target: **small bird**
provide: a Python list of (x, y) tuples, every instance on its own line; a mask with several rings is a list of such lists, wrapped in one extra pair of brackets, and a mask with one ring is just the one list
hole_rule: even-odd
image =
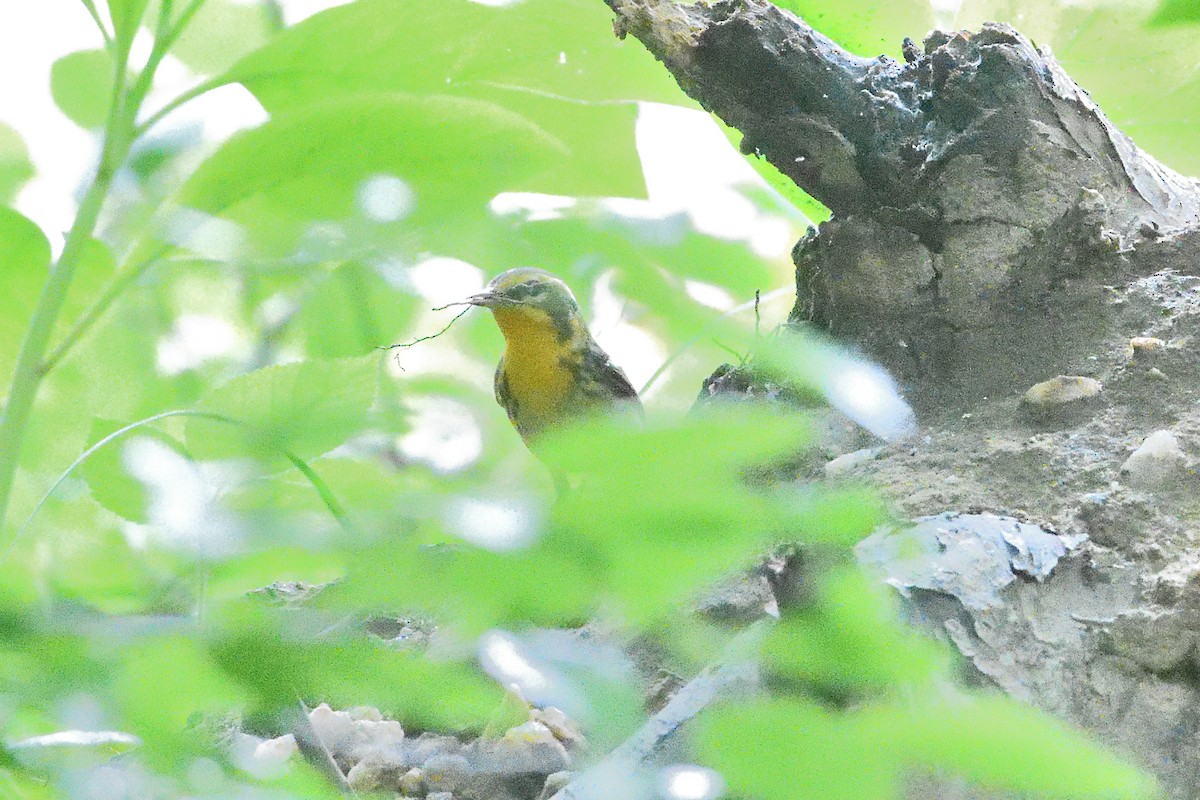
[(525, 267), (508, 270), (490, 281), (485, 291), (467, 299), (466, 303), (490, 309), (506, 341), (506, 348), (495, 372), (495, 397), (530, 450), (538, 438), (548, 427), (592, 413), (607, 413), (632, 408), (642, 411), (638, 395), (623, 371), (615, 365), (590, 335), (573, 293), (563, 280), (543, 269)]

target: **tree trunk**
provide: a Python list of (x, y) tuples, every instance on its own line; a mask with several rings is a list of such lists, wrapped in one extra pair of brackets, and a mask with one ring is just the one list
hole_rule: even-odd
[(796, 245), (797, 299), (790, 321), (813, 324), (860, 345), (906, 384), (920, 411), (962, 405), (1055, 375), (1109, 334), (1104, 308), (1112, 285), (1129, 273), (1146, 274), (1161, 266), (1161, 258), (1143, 258), (1143, 245), (1174, 237), (1200, 223), (1200, 182), (1176, 174), (1139, 149), (1112, 124), (1045, 49), (1038, 49), (1008, 25), (987, 24), (978, 33), (931, 33), (922, 50), (906, 39), (906, 63), (852, 56), (793, 15), (763, 0), (722, 0), (711, 5), (680, 5), (664, 0), (605, 0), (617, 13), (617, 34), (633, 34), (671, 70), (687, 93), (744, 135), (742, 149), (762, 156), (831, 209), (834, 218)]
[[(920, 48), (905, 40), (905, 62), (853, 57), (794, 16), (762, 0), (730, 0), (686, 6), (665, 0), (605, 0), (616, 13), (617, 35), (633, 34), (665, 64), (688, 94), (744, 134), (743, 150), (760, 154), (833, 211), (833, 218), (795, 245), (797, 296), (789, 323), (816, 326), (860, 347), (900, 378), (916, 405), (924, 427), (918, 440), (886, 447), (853, 470), (879, 484), (901, 511), (916, 517), (971, 509), (1011, 515), (1058, 532), (1091, 537), (1044, 582), (1017, 579), (999, 592), (1002, 604), (982, 610), (946, 592), (914, 591), (908, 603), (914, 617), (955, 645), (981, 680), (1084, 726), (1160, 775), (1172, 797), (1194, 797), (1200, 777), (1200, 533), (1197, 516), (1200, 361), (1200, 270), (1200, 184), (1161, 165), (1120, 132), (1052, 57), (1006, 25), (988, 24), (976, 33), (932, 33)], [(1017, 398), (1027, 387), (1062, 373), (1097, 378), (1104, 387), (1097, 397), (1036, 417)], [(943, 787), (916, 796), (956, 797)]]

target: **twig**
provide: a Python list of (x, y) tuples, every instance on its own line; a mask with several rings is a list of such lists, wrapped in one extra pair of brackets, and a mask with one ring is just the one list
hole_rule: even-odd
[[(470, 306), (457, 315), (442, 329), (436, 333), (428, 336), (420, 337), (409, 342), (394, 344), (386, 346), (377, 346), (376, 349), (385, 350), (399, 348), (407, 348), (422, 342), (436, 338), (448, 331), (453, 324), (470, 310)], [(436, 311), (443, 310), (452, 306), (461, 305), (465, 303), (452, 303), (445, 306), (432, 309), (431, 310)]]
[(312, 725), (309, 716), (309, 710), (303, 700), (298, 697), (296, 706), (292, 707), (293, 722), (290, 726), (300, 752), (311, 766), (326, 777), (341, 791), (350, 795), (357, 796), (329, 750), (324, 744)]
[(666, 705), (631, 736), (603, 759), (560, 790), (549, 800), (582, 800), (610, 795), (604, 788), (614, 775), (630, 775), (645, 765), (680, 727), (709, 705), (727, 695), (733, 689), (753, 687), (757, 683), (758, 671), (754, 656), (770, 622), (764, 620), (755, 623), (737, 635), (729, 644), (721, 662), (706, 669), (679, 690)]

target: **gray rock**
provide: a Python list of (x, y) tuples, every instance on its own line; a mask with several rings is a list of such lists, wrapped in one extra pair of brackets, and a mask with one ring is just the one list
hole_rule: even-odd
[(471, 764), (465, 756), (460, 754), (439, 753), (426, 760), (421, 768), (425, 782), (430, 790), (434, 792), (455, 792), (463, 786), (473, 771)]
[(501, 739), (479, 739), (469, 744), (464, 751), (475, 771), (482, 773), (507, 774), (538, 773), (545, 775), (571, 768), (571, 759), (563, 745), (546, 725), (538, 722), (528, 722), (508, 730)]
[(1197, 639), (1195, 620), (1178, 609), (1161, 610), (1145, 609), (1134, 609), (1121, 614), (1106, 631), (1106, 651), (1128, 658), (1147, 670), (1156, 673), (1168, 672), (1181, 666), (1193, 653)]
[(1122, 479), (1132, 486), (1149, 489), (1166, 487), (1187, 476), (1188, 470), (1188, 460), (1179, 445), (1177, 437), (1168, 430), (1159, 430), (1148, 436), (1138, 448), (1125, 460), (1120, 469)]
[(825, 464), (824, 469), (826, 476), (834, 476), (849, 472), (861, 465), (869, 462), (877, 458), (881, 452), (881, 448), (873, 447), (871, 448), (864, 448), (838, 456)]
[(369, 753), (355, 764), (346, 775), (346, 780), (352, 789), (363, 792), (384, 791), (395, 791), (400, 788), (403, 778), (410, 769), (398, 750), (380, 749)]
[(1035, 384), (1024, 393), (1021, 399), (1022, 405), (1035, 409), (1046, 410), (1092, 398), (1099, 394), (1103, 388), (1099, 380), (1087, 377), (1058, 375), (1054, 378)]
[(542, 790), (538, 797), (538, 800), (548, 800), (569, 784), (576, 774), (571, 771), (564, 770), (548, 775)]
[(462, 744), (456, 737), (429, 733), (424, 733), (412, 742), (409, 757), (411, 765), (422, 766), (431, 758), (440, 754), (456, 754), (462, 749)]
[(1014, 581), (1018, 572), (1042, 582), (1063, 556), (1086, 538), (1082, 535), (1059, 536), (1014, 518), (988, 514), (965, 514), (947, 512), (935, 516), (918, 518), (912, 528), (898, 532), (890, 528), (881, 529), (859, 543), (855, 552), (861, 563), (875, 568), (888, 582), (907, 596), (910, 589), (917, 588), (940, 592), (957, 598), (969, 609), (981, 610), (1001, 605), (1000, 591)]

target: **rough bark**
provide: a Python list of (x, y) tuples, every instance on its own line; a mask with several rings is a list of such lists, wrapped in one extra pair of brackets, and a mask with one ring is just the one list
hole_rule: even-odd
[(1073, 354), (1094, 347), (1110, 330), (1103, 310), (1108, 289), (1126, 274), (1154, 272), (1141, 246), (1176, 237), (1200, 223), (1200, 184), (1161, 165), (1120, 132), (1044, 48), (1038, 49), (1008, 25), (988, 24), (976, 33), (931, 33), (922, 49), (906, 40), (906, 62), (852, 56), (798, 18), (764, 0), (731, 0), (686, 6), (663, 0), (606, 0), (617, 14), (617, 34), (633, 34), (671, 70), (685, 91), (744, 135), (743, 150), (759, 154), (830, 208), (834, 217), (796, 245), (797, 301), (790, 321), (813, 324), (860, 345), (905, 381), (920, 409), (927, 413), (1021, 387), (1063, 371)]
[[(851, 56), (794, 16), (762, 0), (734, 0), (684, 6), (668, 0), (605, 0), (617, 15), (616, 32), (637, 36), (701, 105), (744, 133), (743, 149), (758, 153), (831, 209), (834, 217), (796, 244), (797, 299), (790, 323), (817, 326), (861, 347), (904, 380), (923, 417), (919, 439), (873, 450), (848, 472), (878, 484), (901, 512), (915, 517), (971, 510), (1011, 515), (1063, 534), (1090, 538), (1044, 582), (1015, 581), (994, 608), (975, 610), (950, 593), (915, 590), (906, 601), (914, 619), (957, 647), (977, 680), (1076, 722), (1160, 775), (1170, 797), (1193, 798), (1200, 783), (1200, 511), (1195, 499), (1200, 488), (1200, 359), (1200, 184), (1162, 166), (1121, 133), (1052, 57), (1008, 26), (991, 24), (974, 33), (932, 33), (921, 48), (906, 40), (904, 63)], [(1104, 385), (1097, 397), (1044, 416), (1031, 415), (1017, 398), (1030, 385), (1061, 373), (1093, 377)], [(1147, 468), (1129, 453), (1168, 432), (1180, 448)], [(916, 786), (912, 796), (946, 798), (976, 796), (958, 787)], [(1135, 348), (1131, 337), (1156, 337)]]

